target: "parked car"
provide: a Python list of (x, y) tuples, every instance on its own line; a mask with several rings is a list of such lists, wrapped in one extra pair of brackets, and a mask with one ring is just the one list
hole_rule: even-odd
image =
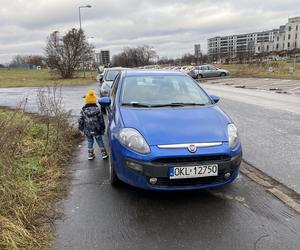
[(115, 67), (113, 68), (106, 68), (106, 71), (105, 69), (103, 77), (100, 77), (99, 82), (100, 80), (100, 97), (109, 96), (109, 95), (113, 82), (118, 74), (120, 73), (123, 68), (119, 67)]
[(108, 137), (110, 181), (113, 186), (124, 182), (139, 188), (154, 190), (178, 190), (211, 188), (229, 184), (237, 177), (242, 157), (242, 150), (236, 127), (232, 121), (216, 104), (220, 99), (216, 96), (210, 96), (199, 86), (197, 82), (184, 73), (173, 71), (151, 71), (127, 70), (121, 72), (115, 80), (109, 97), (100, 98), (99, 103), (107, 108), (108, 118), (107, 133)]
[(97, 73), (96, 79), (100, 84), (101, 86), (105, 72), (106, 70), (106, 68), (103, 68), (100, 70), (98, 70), (98, 75)]
[(224, 69), (218, 68), (212, 65), (200, 65), (202, 66), (197, 66), (192, 70), (188, 73), (189, 75), (195, 79), (197, 79), (207, 77), (214, 77), (225, 76), (229, 76), (229, 71)]

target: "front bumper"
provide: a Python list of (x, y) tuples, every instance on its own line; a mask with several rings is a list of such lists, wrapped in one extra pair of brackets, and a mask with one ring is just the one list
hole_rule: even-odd
[[(223, 146), (211, 148), (200, 154), (192, 154), (183, 149), (182, 148), (180, 155), (178, 150), (171, 150), (166, 152), (163, 150), (156, 151), (156, 156), (154, 158), (144, 159), (139, 154), (136, 158), (134, 153), (128, 149), (124, 148), (113, 157), (114, 158), (118, 155), (117, 159), (113, 159), (115, 168), (118, 176), (122, 181), (139, 188), (154, 190), (177, 190), (200, 189), (205, 189), (217, 187), (231, 183), (238, 175), (239, 167), (242, 160), (242, 150), (240, 145), (233, 151), (224, 153), (225, 145), (221, 145)], [(218, 164), (218, 176), (210, 177), (179, 179), (169, 179), (169, 171), (170, 167), (177, 167), (207, 165), (210, 164)], [(155, 177), (158, 181), (154, 184), (151, 184), (150, 179)], [(211, 150), (211, 154), (207, 153)], [(228, 177), (228, 172), (231, 175)]]

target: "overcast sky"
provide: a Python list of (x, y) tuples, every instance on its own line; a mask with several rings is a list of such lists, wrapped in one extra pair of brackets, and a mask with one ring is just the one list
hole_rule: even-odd
[(299, 0), (231, 0), (227, 1), (217, 0), (181, 0), (91, 0), (0, 0), (0, 63), (9, 62), (15, 54), (42, 54), (47, 36), (53, 31), (57, 30), (64, 32), (73, 27), (79, 27), (78, 6), (92, 4), (92, 9), (82, 9), (82, 26), (88, 37), (94, 37), (89, 39), (97, 49), (110, 49), (112, 54), (120, 52), (124, 46), (134, 46), (146, 44), (153, 46), (160, 56), (176, 57), (188, 52), (193, 53), (193, 47), (194, 43), (200, 43), (203, 51), (206, 52), (207, 38), (219, 35), (226, 35), (243, 32), (250, 32), (276, 28), (285, 23), (289, 17), (300, 16), (300, 7)]

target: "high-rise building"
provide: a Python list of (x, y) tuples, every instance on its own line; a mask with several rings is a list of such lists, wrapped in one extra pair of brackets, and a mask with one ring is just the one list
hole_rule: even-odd
[(102, 50), (98, 53), (96, 53), (96, 60), (97, 64), (102, 65), (109, 65), (110, 63), (110, 51), (108, 50)]
[(199, 44), (195, 44), (194, 47), (194, 55), (196, 58), (200, 58), (201, 54), (201, 45)]
[(258, 55), (262, 53), (276, 51), (299, 49), (300, 47), (300, 17), (288, 18), (288, 23), (279, 27), (279, 29), (276, 29), (265, 31), (242, 34), (226, 36), (220, 36), (208, 39), (208, 55), (210, 60), (220, 62), (228, 62), (244, 58), (251, 59), (254, 55)]

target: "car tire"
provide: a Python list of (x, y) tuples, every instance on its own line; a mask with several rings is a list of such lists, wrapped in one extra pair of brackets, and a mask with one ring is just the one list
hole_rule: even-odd
[(112, 162), (112, 157), (111, 148), (109, 151), (109, 177), (110, 183), (113, 187), (117, 187), (120, 186), (121, 182), (119, 178), (118, 178), (113, 165)]
[(226, 73), (222, 72), (220, 75), (220, 77), (222, 77), (226, 76)]
[(197, 77), (197, 79), (202, 79), (203, 77), (203, 75), (202, 74), (198, 74)]

